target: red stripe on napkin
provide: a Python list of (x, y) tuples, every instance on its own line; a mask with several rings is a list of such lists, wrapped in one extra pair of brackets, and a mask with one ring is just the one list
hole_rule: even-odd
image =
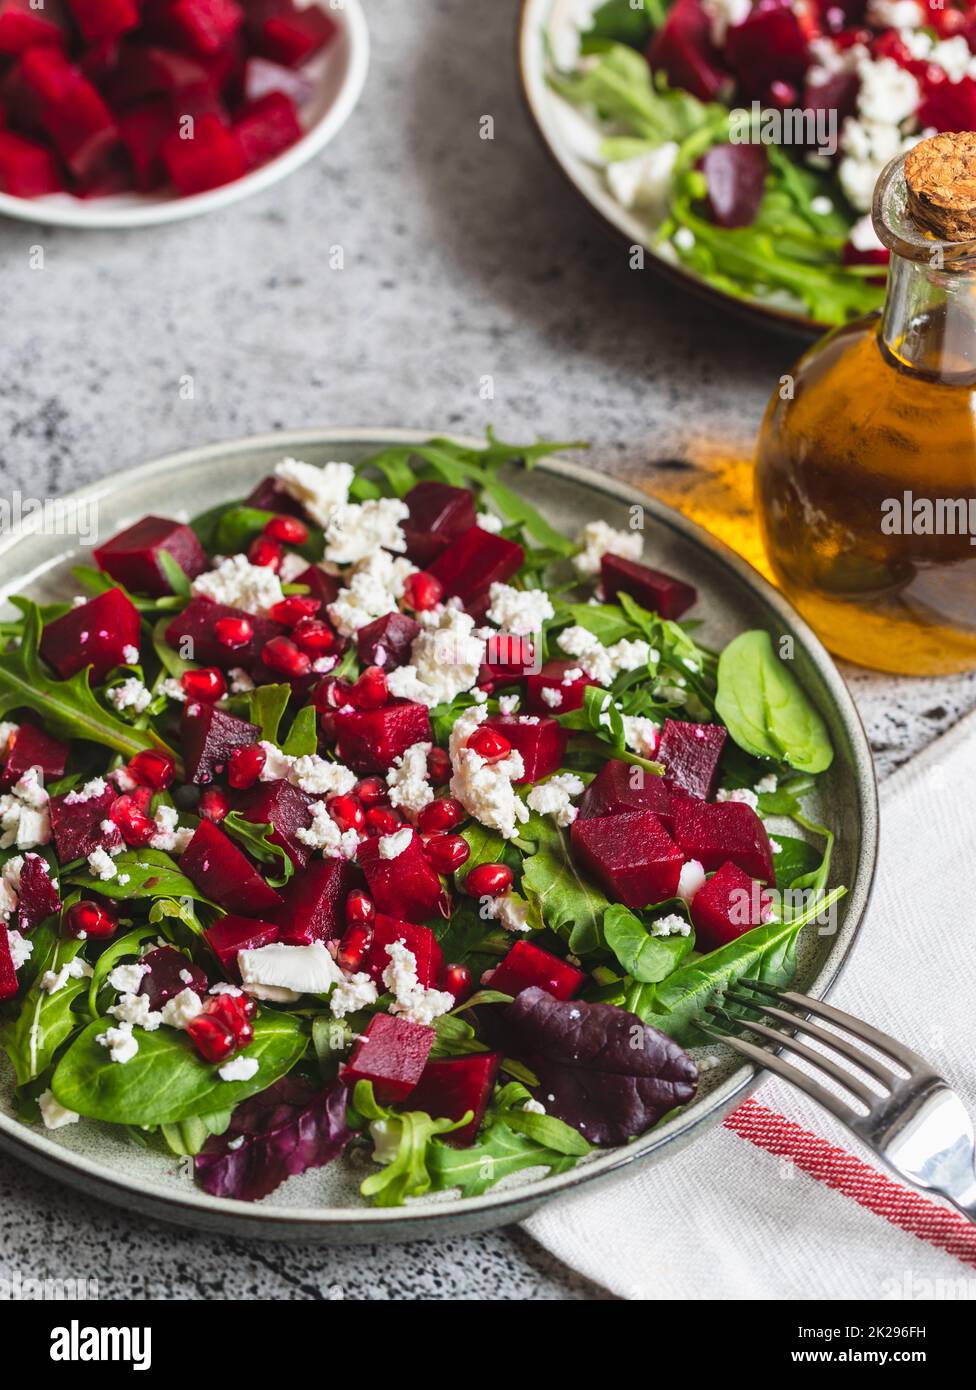
[(855, 1201), (900, 1229), (954, 1256), (965, 1264), (976, 1268), (976, 1227), (960, 1215), (903, 1186), (857, 1158), (753, 1100), (748, 1099), (727, 1117), (723, 1124), (742, 1138), (771, 1154), (789, 1159), (805, 1173)]

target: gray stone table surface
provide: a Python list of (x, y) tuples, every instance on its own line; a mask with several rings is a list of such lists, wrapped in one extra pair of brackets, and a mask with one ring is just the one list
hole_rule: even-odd
[[(505, 438), (589, 438), (592, 464), (654, 489), (651, 459), (679, 456), (704, 469), (716, 454), (746, 456), (771, 385), (796, 355), (796, 343), (757, 332), (628, 268), (625, 253), (596, 228), (537, 144), (518, 95), (514, 62), (515, 0), (366, 0), (374, 56), (365, 94), (349, 125), (322, 156), (283, 184), (224, 213), (155, 230), (86, 234), (10, 222), (0, 224), (0, 489), (38, 497), (54, 495), (168, 450), (258, 432), (302, 426), (370, 425), (478, 432), (491, 422)], [(43, 1277), (68, 1249), (74, 1273), (97, 1276), (103, 1297), (176, 1298), (569, 1299), (602, 1297), (516, 1231), (399, 1247), (322, 1250), (216, 1239), (131, 1219), (0, 1160), (0, 1272)], [(976, 680), (898, 681), (848, 672), (884, 774), (949, 726), (976, 701)], [(344, 269), (329, 269), (329, 247), (342, 246)], [(484, 115), (494, 118), (494, 139), (480, 138)], [(187, 374), (194, 380), (192, 401), (179, 388)], [(494, 398), (482, 399), (484, 378), (493, 380)]]

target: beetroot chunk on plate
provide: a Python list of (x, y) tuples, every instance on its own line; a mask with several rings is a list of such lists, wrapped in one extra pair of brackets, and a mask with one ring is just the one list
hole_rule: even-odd
[(711, 22), (700, 0), (679, 0), (670, 10), (663, 25), (656, 33), (647, 52), (647, 58), (652, 70), (666, 74), (670, 86), (687, 90), (703, 101), (712, 101), (729, 81), (722, 57), (711, 41)]
[(284, 890), (284, 901), (275, 915), (280, 928), (279, 939), (287, 945), (304, 945), (319, 941), (330, 941), (342, 935), (345, 926), (344, 904), (353, 882), (353, 870), (348, 861), (340, 859), (316, 859), (304, 871), (296, 874)]
[(705, 153), (702, 166), (707, 185), (707, 199), (712, 218), (718, 225), (728, 228), (745, 227), (754, 222), (764, 197), (767, 157), (764, 145), (750, 144), (717, 144)]
[(140, 963), (147, 968), (139, 986), (138, 993), (147, 997), (151, 1011), (157, 1011), (188, 987), (201, 996), (206, 993), (209, 983), (205, 972), (182, 952), (172, 947), (162, 946), (143, 955)]
[[(50, 822), (58, 859), (62, 865), (87, 856), (97, 849), (111, 850), (124, 848), (124, 843), (120, 831), (110, 820), (110, 810), (118, 796), (111, 784), (105, 783), (104, 789), (86, 797), (82, 791), (73, 791), (51, 798), (49, 804)], [(103, 822), (111, 823), (111, 830), (103, 830)]]
[(419, 983), (426, 988), (435, 988), (443, 970), (443, 955), (432, 931), (425, 926), (411, 922), (400, 920), (381, 912), (375, 917), (373, 938), (363, 967), (378, 986), (382, 986), (382, 975), (391, 962), (387, 947), (401, 941), (416, 959), (416, 972)]
[(605, 599), (609, 602), (622, 592), (627, 594), (643, 607), (656, 612), (666, 619), (679, 619), (697, 600), (696, 590), (690, 585), (667, 574), (640, 563), (607, 552), (601, 559), (601, 582)]
[(604, 888), (611, 898), (631, 908), (644, 907), (675, 896), (684, 859), (683, 852), (667, 833), (657, 816), (647, 811), (634, 811), (606, 817), (574, 821), (571, 836), (574, 856)]
[(51, 737), (35, 725), (23, 722), (10, 739), (7, 758), (0, 779), (0, 789), (8, 789), (31, 767), (40, 766), (45, 783), (55, 780), (63, 776), (70, 749), (68, 745)]
[(210, 704), (189, 703), (184, 705), (181, 727), (181, 734), (187, 779), (195, 784), (207, 784), (222, 772), (235, 748), (255, 744), (261, 735), (258, 726), (223, 711)]
[(208, 568), (209, 561), (196, 535), (189, 526), (150, 514), (95, 549), (93, 555), (98, 567), (130, 591), (158, 597), (174, 592), (159, 561), (160, 551), (166, 551), (191, 581)]
[(376, 710), (338, 711), (334, 718), (339, 759), (358, 772), (383, 773), (414, 743), (432, 741), (429, 713), (425, 705), (408, 703), (391, 704)]
[(197, 194), (233, 181), (242, 176), (247, 170), (244, 153), (235, 135), (225, 127), (216, 115), (206, 114), (196, 120), (193, 139), (183, 139), (179, 133), (174, 133), (163, 142), (161, 155), (168, 174), (177, 192), (185, 196)]
[(582, 986), (586, 978), (584, 972), (525, 939), (520, 939), (512, 947), (490, 977), (487, 988), (516, 997), (524, 988), (541, 987), (556, 999), (565, 1000), (572, 998)]
[[(0, 922), (0, 1002), (14, 997), (17, 993), (18, 983), (9, 942), (8, 927)], [(433, 1038), (433, 1030), (429, 1030), (431, 1033)]]
[(46, 0), (43, 9), (34, 8), (30, 0), (0, 0), (0, 54), (17, 55), (32, 47), (43, 44), (64, 45), (67, 37), (65, 18), (57, 0)]
[(646, 810), (656, 814), (670, 833), (673, 822), (672, 794), (663, 778), (649, 773), (641, 768), (618, 759), (607, 760), (579, 801), (579, 819), (586, 819), (610, 816), (629, 811)]
[(356, 636), (358, 659), (363, 666), (376, 665), (388, 671), (405, 664), (409, 661), (412, 643), (421, 630), (420, 624), (405, 614), (395, 611), (378, 618), (359, 629)]
[[(249, 671), (259, 662), (263, 647), (272, 637), (285, 635), (287, 631), (284, 625), (230, 606), (212, 602), (205, 597), (192, 598), (185, 608), (170, 622), (165, 631), (165, 639), (168, 645), (182, 657), (200, 664), (217, 666), (225, 671), (239, 667)], [(230, 648), (218, 640), (215, 624), (223, 618), (244, 619), (252, 629), (251, 640), (243, 647)]]
[(501, 1059), (501, 1053), (490, 1052), (473, 1055), (431, 1060), (427, 1064), (416, 1087), (410, 1094), (410, 1109), (441, 1118), (459, 1121), (469, 1110), (474, 1114), (471, 1122), (462, 1128), (442, 1135), (443, 1142), (456, 1147), (465, 1147), (474, 1142), (490, 1100)]
[(305, 518), (305, 513), (301, 503), (288, 492), (279, 478), (273, 475), (269, 475), (261, 480), (247, 497), (243, 505), (250, 508), (294, 516), (298, 518)]
[(208, 943), (220, 961), (226, 973), (234, 979), (240, 978), (237, 963), (238, 953), (243, 950), (254, 950), (277, 942), (279, 938), (279, 928), (277, 924), (232, 914), (219, 919), (204, 932)]
[(665, 777), (669, 784), (702, 799), (708, 799), (713, 793), (717, 776), (718, 765), (727, 737), (727, 730), (721, 725), (668, 720), (665, 723), (655, 758), (665, 766)]
[(217, 53), (227, 45), (243, 21), (244, 13), (235, 0), (172, 0), (165, 12), (165, 28), (170, 32), (177, 47), (206, 57)]
[(428, 567), (428, 571), (441, 581), (446, 595), (459, 597), (466, 606), (487, 594), (492, 583), (505, 581), (517, 572), (525, 561), (524, 547), (497, 534), (485, 531), (476, 525), (469, 528), (446, 548)]
[[(526, 706), (530, 712), (557, 715), (571, 712), (583, 706), (586, 686), (599, 684), (583, 672), (576, 660), (556, 660), (545, 663), (538, 674), (528, 675), (526, 682)], [(567, 672), (579, 672), (571, 678), (567, 679)]]
[(139, 9), (133, 0), (67, 0), (68, 6), (84, 40), (89, 44), (94, 44), (102, 40), (111, 40), (136, 27), (139, 22)]
[(502, 735), (521, 756), (524, 764), (524, 775), (515, 780), (519, 783), (536, 782), (556, 771), (562, 763), (568, 741), (568, 733), (553, 717), (541, 716), (498, 715), (484, 720), (484, 727), (490, 728)]
[(332, 42), (338, 33), (338, 27), (325, 10), (318, 5), (301, 8), (291, 0), (248, 0), (246, 23), (257, 51), (262, 55), (287, 67), (294, 67), (304, 62)]
[(687, 857), (698, 860), (707, 871), (717, 869), (726, 861), (730, 861), (752, 877), (771, 883), (775, 878), (772, 849), (768, 835), (761, 819), (751, 807), (741, 802), (710, 804), (680, 797), (675, 805), (674, 838)]
[(309, 596), (320, 600), (319, 616), (326, 618), (325, 608), (337, 598), (341, 585), (339, 578), (326, 572), (319, 565), (312, 565), (297, 576), (294, 582), (305, 586), (310, 590)]
[(476, 509), (473, 495), (469, 490), (434, 481), (422, 481), (406, 493), (403, 499), (409, 510), (409, 517), (403, 524), (407, 556), (415, 564), (423, 569), (447, 548), (449, 544), (476, 523)]
[(62, 905), (58, 892), (50, 875), (47, 861), (40, 855), (28, 853), (24, 857), (18, 889), (17, 928), (21, 933), (28, 933), (48, 917), (60, 911)]
[(312, 854), (312, 849), (297, 838), (296, 831), (308, 829), (312, 821), (311, 798), (301, 789), (282, 779), (276, 779), (258, 785), (244, 796), (239, 809), (244, 818), (257, 824), (270, 824), (273, 828), (267, 839), (283, 848), (297, 869), (305, 869)]
[(353, 1087), (360, 1079), (372, 1082), (376, 1101), (385, 1105), (401, 1102), (413, 1091), (422, 1076), (436, 1034), (434, 1029), (384, 1012), (373, 1016), (350, 1056), (349, 1062), (341, 1069), (341, 1079)]
[(97, 88), (54, 47), (42, 46), (30, 49), (21, 58), (17, 71), (17, 79), (38, 122), (50, 138), (59, 154), (77, 180), (90, 180), (96, 176), (119, 146), (118, 130), (113, 116)]
[(161, 156), (162, 142), (173, 132), (175, 121), (170, 101), (166, 97), (158, 96), (127, 111), (119, 117), (119, 131), (131, 165), (136, 189), (143, 192), (154, 190), (165, 182), (166, 175)]
[(249, 167), (254, 168), (271, 160), (301, 139), (303, 133), (294, 105), (289, 97), (279, 92), (273, 92), (246, 108), (234, 125), (234, 131)]
[(724, 48), (726, 62), (739, 77), (740, 83), (750, 97), (761, 97), (768, 85), (775, 81), (800, 84), (810, 64), (808, 38), (798, 13), (794, 12), (790, 0), (761, 0), (742, 23), (729, 27)]
[(26, 138), (8, 131), (0, 130), (0, 191), (18, 197), (37, 197), (62, 190), (64, 185), (56, 158), (49, 149)]
[(138, 649), (140, 640), (140, 620), (138, 611), (121, 590), (112, 588), (45, 625), (40, 642), (40, 655), (63, 680), (87, 666), (92, 666), (91, 679), (96, 683), (101, 681), (113, 667), (126, 663), (126, 649)]
[(439, 877), (428, 861), (419, 835), (406, 826), (402, 828), (411, 834), (406, 846), (395, 858), (384, 858), (378, 838), (362, 842), (359, 851), (359, 863), (366, 877), (369, 892), (375, 903), (378, 911), (411, 921), (421, 922), (437, 914), (443, 891)]
[(272, 888), (230, 838), (209, 821), (202, 820), (179, 860), (179, 868), (203, 893), (229, 912), (244, 916), (256, 917), (279, 908), (282, 900), (280, 894)]
[(710, 951), (729, 943), (765, 920), (765, 913), (772, 903), (771, 894), (762, 891), (761, 884), (731, 862), (725, 862), (696, 894), (692, 900), (690, 910), (696, 933), (696, 948), (703, 951)]

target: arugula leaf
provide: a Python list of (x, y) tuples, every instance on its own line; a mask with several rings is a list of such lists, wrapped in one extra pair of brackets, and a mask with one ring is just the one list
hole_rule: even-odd
[(157, 552), (157, 560), (174, 595), (188, 599), (191, 595), (191, 584), (188, 577), (174, 557), (166, 549), (160, 548)]
[(317, 750), (318, 742), (317, 711), (313, 705), (308, 705), (299, 711), (292, 724), (283, 746), (283, 752), (291, 756), (298, 757), (314, 754)]
[(366, 465), (382, 473), (393, 495), (402, 498), (416, 485), (417, 478), (410, 462), (414, 451), (408, 446), (394, 446), (372, 456), (366, 461)]
[(226, 815), (221, 823), (221, 828), (235, 839), (253, 857), (263, 864), (270, 866), (273, 872), (264, 876), (271, 887), (279, 888), (289, 881), (294, 872), (294, 864), (287, 852), (281, 845), (271, 842), (270, 837), (274, 832), (273, 824), (258, 824), (247, 819), (238, 811), (232, 811)]
[[(0, 1043), (11, 1061), (18, 1085), (22, 1086), (40, 1076), (51, 1064), (57, 1051), (78, 1027), (81, 1021), (73, 1010), (75, 1000), (89, 987), (87, 978), (69, 978), (61, 988), (52, 993), (47, 992), (38, 977), (27, 991), (16, 1018), (0, 1027)], [(83, 943), (75, 938), (58, 938), (44, 966), (45, 970), (56, 971), (76, 957)]]
[(262, 741), (277, 743), (279, 727), (291, 697), (291, 687), (287, 684), (269, 684), (260, 686), (247, 693), (249, 712), (249, 720), (260, 728)]
[(431, 1189), (432, 1181), (427, 1165), (428, 1146), (434, 1135), (456, 1131), (471, 1121), (473, 1115), (470, 1110), (458, 1121), (432, 1117), (423, 1112), (396, 1112), (376, 1103), (371, 1082), (359, 1081), (354, 1089), (353, 1108), (368, 1122), (378, 1152), (392, 1154), (379, 1172), (371, 1174), (361, 1183), (360, 1192), (378, 1206), (401, 1206), (406, 1198), (422, 1196)]
[[(177, 593), (150, 598), (132, 593), (123, 585), (109, 575), (91, 566), (76, 566), (71, 569), (72, 576), (83, 590), (95, 597), (111, 589), (118, 589), (145, 618), (159, 612), (164, 612), (171, 618), (172, 612), (184, 607), (184, 599)], [(52, 606), (42, 609), (42, 616), (45, 622), (56, 616)], [(24, 601), (18, 598), (14, 600), (21, 607)], [(64, 605), (64, 611), (68, 610), (69, 605)]]
[(825, 723), (788, 667), (775, 655), (769, 633), (764, 630), (752, 630), (740, 634), (724, 649), (719, 658), (716, 709), (734, 741), (749, 753), (786, 762), (803, 772), (818, 773), (830, 766), (834, 754)]
[(582, 876), (570, 851), (567, 832), (547, 818), (533, 815), (520, 832), (520, 839), (531, 844), (534, 849), (523, 862), (522, 889), (529, 901), (536, 904), (547, 927), (566, 939), (571, 951), (579, 957), (598, 950), (602, 943), (602, 918), (610, 904), (602, 892)]
[(190, 1117), (178, 1124), (172, 1125), (168, 1124), (160, 1126), (160, 1134), (170, 1152), (180, 1156), (192, 1157), (199, 1153), (210, 1136), (223, 1134), (231, 1124), (232, 1110), (224, 1110), (211, 1115)]
[(662, 25), (666, 12), (664, 0), (647, 0), (646, 5), (635, 6), (631, 0), (606, 0), (592, 13), (590, 26), (583, 34), (584, 46), (587, 39), (596, 38), (621, 42), (640, 50), (646, 48), (653, 29)]
[[(188, 877), (180, 872), (171, 856), (163, 851), (148, 848), (126, 849), (112, 859), (116, 869), (116, 877), (103, 881), (86, 868), (74, 870), (66, 876), (69, 881), (85, 890), (115, 899), (150, 898), (190, 898), (206, 903), (211, 902)], [(127, 877), (126, 883), (119, 881)]]
[(653, 937), (638, 916), (622, 905), (614, 904), (604, 913), (603, 932), (606, 944), (627, 974), (639, 983), (657, 983), (673, 973), (679, 963), (692, 949), (693, 937), (677, 935), (665, 937)]
[(623, 757), (626, 751), (623, 719), (611, 693), (599, 686), (589, 685), (584, 688), (584, 701), (579, 708), (559, 717), (559, 721), (565, 728), (592, 732), (597, 738), (609, 745), (615, 757)]
[(458, 1189), (463, 1197), (480, 1196), (497, 1182), (515, 1172), (537, 1167), (547, 1169), (552, 1173), (560, 1173), (574, 1166), (577, 1161), (576, 1157), (553, 1151), (523, 1134), (517, 1134), (499, 1119), (488, 1127), (479, 1143), (463, 1148), (454, 1149), (435, 1140), (430, 1146), (427, 1159), (428, 1170), (434, 1190), (442, 1191)]
[(525, 1103), (533, 1099), (529, 1090), (519, 1082), (511, 1082), (502, 1087), (495, 1096), (489, 1111), (489, 1119), (499, 1118), (510, 1129), (557, 1153), (581, 1158), (594, 1148), (580, 1132), (555, 1116), (524, 1110)]
[(0, 719), (17, 708), (28, 708), (40, 714), (47, 730), (58, 737), (84, 739), (107, 747), (129, 759), (145, 749), (158, 749), (175, 758), (180, 778), (182, 769), (176, 754), (153, 730), (136, 728), (114, 716), (99, 704), (89, 684), (87, 667), (65, 681), (54, 679), (42, 670), (38, 654), (41, 629), (40, 615), (36, 603), (23, 601), (24, 629), (20, 647), (0, 655)]

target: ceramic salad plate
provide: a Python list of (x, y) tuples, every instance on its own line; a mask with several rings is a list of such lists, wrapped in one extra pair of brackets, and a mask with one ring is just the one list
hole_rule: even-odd
[[(15, 530), (0, 543), (0, 587), (42, 605), (44, 659), (67, 683), (59, 693), (31, 656), (30, 621), (7, 604), (2, 619), (21, 644), (3, 659), (3, 709), (11, 714), (32, 681), (47, 681), (73, 729), (99, 730), (71, 753), (85, 769), (63, 778), (65, 749), (6, 726), (5, 786), (24, 757), (33, 765), (3, 800), (26, 852), (38, 764), (50, 760), (50, 818), (65, 913), (59, 938), (45, 859), (27, 851), (2, 877), (9, 923), (0, 942), (5, 1051), (28, 1081), (0, 1059), (0, 1146), (17, 1160), (97, 1197), (188, 1225), (249, 1235), (346, 1242), (458, 1233), (519, 1220), (546, 1201), (689, 1144), (739, 1102), (758, 1078), (719, 1047), (695, 1047), (694, 1010), (728, 979), (788, 971), (809, 994), (826, 994), (852, 947), (867, 905), (876, 855), (877, 811), (872, 761), (853, 703), (827, 654), (789, 606), (740, 559), (647, 495), (538, 449), (530, 470), (515, 447), (464, 440), (425, 442), (426, 493), (414, 489), (419, 433), (339, 429), (282, 434), (188, 451), (131, 469), (65, 498), (61, 518), (96, 524), (99, 543), (188, 499), (209, 560), (184, 530), (182, 560), (146, 571), (144, 545), (100, 549), (101, 576), (63, 526)], [(326, 561), (394, 572), (381, 544), (407, 549), (424, 567), (403, 566), (401, 613), (379, 619), (387, 646), (406, 623), (412, 645), (396, 666), (350, 614), (372, 592), (349, 571), (306, 570), (297, 548), (281, 575), (292, 597), (267, 602), (284, 546), (314, 542), (294, 508), (300, 493), (312, 522), (325, 509)], [(501, 629), (530, 631), (549, 651), (541, 672), (515, 678), (460, 604)], [(603, 1059), (635, 1023), (646, 1058), (618, 1057), (609, 1083), (578, 1067), (585, 1029)], [(320, 657), (326, 624), (305, 614), (310, 586), (333, 589), (324, 607), (337, 631), (361, 629), (341, 660)], [(830, 888), (821, 926), (803, 908), (772, 905), (759, 884)], [(298, 822), (276, 847), (250, 798), (302, 800)], [(472, 680), (443, 671), (425, 633), (479, 646)], [(418, 720), (434, 730), (423, 767), (379, 752)], [(483, 509), (448, 541), (443, 508), (471, 507), (471, 497), (444, 483), (468, 477)], [(86, 622), (78, 585), (112, 605), (129, 636)], [(212, 668), (177, 663), (172, 648), (189, 628), (216, 653)], [(528, 589), (492, 582), (490, 607), (463, 586), (484, 562)], [(105, 705), (69, 691), (78, 640)], [(236, 672), (226, 696), (218, 644), (239, 649), (259, 689)], [(633, 599), (648, 584), (687, 619), (679, 627)], [(153, 752), (147, 720), (181, 746), (186, 770)], [(575, 598), (570, 565), (616, 598)], [(471, 1164), (481, 1144), (502, 1166), (494, 1187)], [(138, 851), (148, 814), (175, 844)], [(32, 1018), (52, 1021), (23, 1032), (22, 989), (42, 989)], [(140, 602), (144, 624), (118, 587), (124, 569), (133, 591), (170, 595)], [(323, 480), (359, 499), (339, 521)], [(749, 886), (751, 917), (734, 917), (732, 884)], [(284, 714), (274, 683), (315, 705)], [(196, 617), (186, 608), (184, 563), (197, 575)], [(427, 1096), (405, 1119), (397, 1097)], [(154, 699), (137, 676), (140, 642)], [(130, 760), (113, 772), (106, 745)], [(382, 453), (382, 471), (352, 471)], [(433, 502), (442, 520), (415, 524)], [(620, 856), (625, 823), (637, 847)], [(589, 541), (573, 548), (583, 518)]]

